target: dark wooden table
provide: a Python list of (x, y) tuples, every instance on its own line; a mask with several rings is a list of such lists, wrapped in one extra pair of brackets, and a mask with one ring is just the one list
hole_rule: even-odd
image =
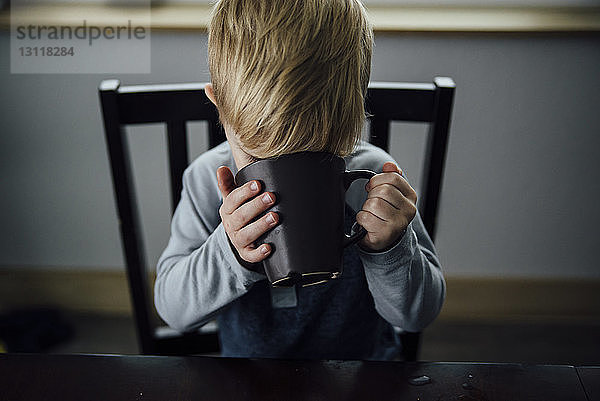
[[(0, 400), (26, 400), (271, 400), (491, 400), (507, 401), (530, 400), (587, 400), (575, 367), (511, 364), (368, 362), (352, 361), (304, 361), (186, 357), (75, 355), (0, 354)], [(418, 386), (410, 383), (415, 378), (423, 375), (430, 377), (430, 383)]]
[(600, 366), (595, 366), (593, 367), (577, 367), (576, 369), (581, 381), (584, 388), (589, 401), (600, 401)]

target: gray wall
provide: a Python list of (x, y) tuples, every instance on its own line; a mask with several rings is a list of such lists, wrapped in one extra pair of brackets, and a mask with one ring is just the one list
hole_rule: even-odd
[[(390, 81), (430, 81), (436, 75), (452, 76), (458, 85), (439, 220), (437, 247), (447, 275), (600, 277), (600, 268), (597, 260), (600, 182), (599, 146), (600, 116), (600, 37), (580, 35), (526, 35), (377, 34), (372, 79)], [(100, 268), (119, 269), (123, 266), (115, 209), (96, 90), (104, 75), (11, 75), (8, 57), (9, 36), (5, 30), (0, 33), (0, 149), (0, 266)], [(153, 265), (168, 240), (170, 218), (164, 142), (160, 127), (130, 131), (138, 182), (149, 264)], [(125, 84), (207, 81), (205, 35), (190, 33), (154, 33), (152, 39), (152, 74), (118, 76)], [(417, 187), (420, 174), (423, 127), (395, 123), (394, 130), (405, 135), (394, 138), (392, 152)], [(205, 148), (202, 124), (193, 126), (192, 148), (196, 154)]]

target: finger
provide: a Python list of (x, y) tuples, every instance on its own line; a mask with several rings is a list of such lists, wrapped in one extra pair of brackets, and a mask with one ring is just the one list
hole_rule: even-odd
[(396, 164), (391, 162), (387, 162), (383, 164), (382, 172), (388, 173), (389, 172), (394, 172), (399, 174), (402, 175), (402, 172)]
[(255, 248), (250, 246), (244, 249), (240, 252), (240, 256), (246, 261), (250, 263), (258, 263), (262, 261), (271, 254), (272, 247), (268, 244), (263, 244)]
[(369, 212), (385, 222), (392, 222), (396, 220), (401, 213), (400, 210), (395, 207), (384, 199), (376, 197), (368, 198), (364, 203), (362, 207), (363, 211)]
[(243, 204), (231, 213), (231, 225), (234, 230), (238, 230), (243, 228), (255, 219), (259, 215), (275, 204), (275, 195), (272, 193), (266, 192)]
[(388, 202), (397, 209), (400, 209), (406, 200), (405, 196), (394, 186), (391, 184), (386, 183), (377, 186), (371, 189), (368, 194), (368, 198), (380, 198)]
[(253, 197), (254, 197), (259, 193), (260, 189), (260, 182), (254, 180), (249, 182), (248, 182), (241, 186), (230, 191), (227, 197), (223, 199), (222, 211), (227, 214), (231, 214), (243, 204)]
[(365, 237), (359, 242), (363, 245), (367, 246), (368, 249), (375, 250), (380, 250), (388, 247), (390, 243), (394, 242), (389, 239), (395, 239), (399, 236), (395, 233), (398, 231), (393, 225), (382, 220), (368, 211), (361, 210), (356, 216), (357, 222), (367, 230)]
[(387, 224), (386, 222), (370, 212), (369, 211), (361, 210), (356, 215), (356, 219), (357, 223), (363, 227), (367, 232), (372, 233), (381, 232), (385, 229)]
[(247, 247), (251, 245), (263, 235), (277, 225), (279, 221), (279, 217), (277, 213), (273, 212), (270, 212), (256, 221), (249, 224), (239, 230), (236, 234), (236, 241), (238, 241), (238, 245), (242, 247)]
[(407, 180), (402, 177), (399, 173), (392, 172), (386, 173), (381, 173), (376, 175), (370, 179), (366, 186), (366, 190), (370, 191), (374, 188), (380, 185), (386, 184), (390, 184), (397, 188), (405, 197), (416, 203), (417, 199), (416, 193), (410, 185)]
[(235, 188), (234, 177), (231, 171), (228, 167), (224, 166), (220, 166), (216, 171), (218, 187), (224, 199), (228, 196), (231, 191)]

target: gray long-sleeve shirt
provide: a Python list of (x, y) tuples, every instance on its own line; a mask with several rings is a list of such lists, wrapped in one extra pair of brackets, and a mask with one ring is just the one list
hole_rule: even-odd
[[(229, 144), (224, 143), (201, 155), (184, 172), (182, 196), (173, 218), (169, 243), (159, 260), (155, 288), (155, 305), (160, 315), (172, 328), (182, 331), (192, 331), (218, 315), (223, 355), (244, 356), (386, 359), (395, 356), (396, 341), (391, 338), (391, 325), (410, 331), (420, 331), (434, 319), (440, 311), (445, 295), (445, 284), (435, 250), (418, 213), (397, 245), (384, 252), (368, 253), (353, 245), (344, 254), (344, 271), (342, 278), (326, 284), (305, 288), (273, 289), (267, 284), (265, 275), (244, 268), (238, 261), (229, 243), (218, 213), (222, 200), (216, 178), (216, 169), (223, 164), (236, 172)], [(346, 159), (347, 170), (366, 169), (381, 171), (383, 163), (394, 160), (386, 152), (362, 141), (356, 151)], [(346, 202), (350, 210), (359, 211), (367, 196), (363, 181), (358, 181), (347, 191)], [(353, 214), (349, 211), (346, 224), (352, 224)]]

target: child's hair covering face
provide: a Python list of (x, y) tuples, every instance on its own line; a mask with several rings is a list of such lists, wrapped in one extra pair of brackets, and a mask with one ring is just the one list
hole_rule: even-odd
[(257, 158), (265, 158), (303, 151), (322, 151), (344, 156), (351, 153), (359, 139), (365, 118), (364, 101), (370, 73), (373, 33), (364, 8), (359, 0), (220, 0), (215, 5), (209, 31), (209, 64), (215, 96), (221, 120), (231, 127), (244, 151)]

